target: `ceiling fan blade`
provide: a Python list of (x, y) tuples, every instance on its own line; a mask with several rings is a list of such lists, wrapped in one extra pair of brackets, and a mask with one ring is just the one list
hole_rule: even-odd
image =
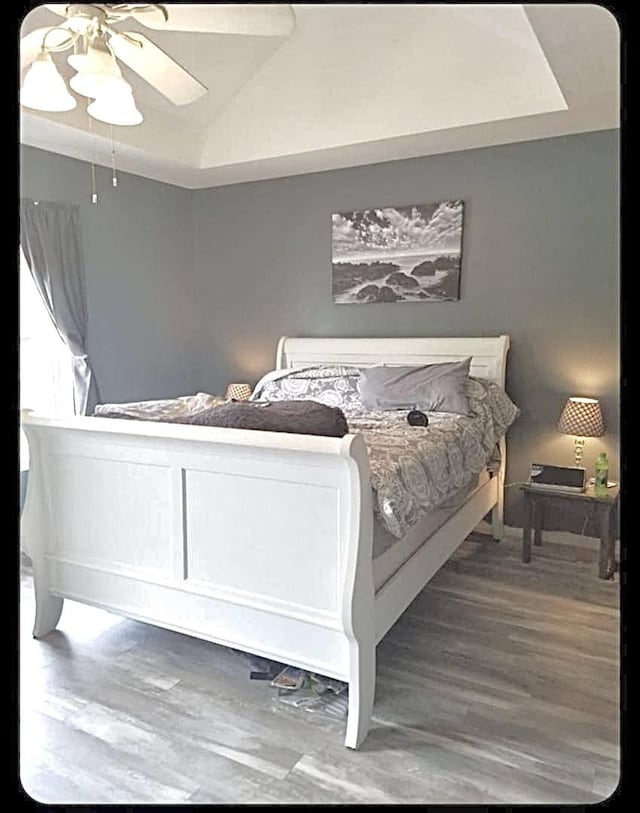
[(152, 9), (148, 12), (139, 9), (133, 16), (136, 20), (147, 27), (158, 30), (165, 30), (265, 36), (284, 36), (290, 33), (296, 21), (290, 4), (272, 3), (254, 4), (248, 3), (220, 4), (198, 4), (164, 3), (168, 16), (167, 22), (160, 12)]
[[(112, 31), (109, 41), (115, 55), (172, 102), (177, 105), (185, 105), (195, 101), (207, 93), (207, 88), (160, 48), (140, 33), (126, 32), (126, 36)], [(140, 42), (142, 47), (130, 42), (128, 38)]]
[(52, 31), (53, 27), (49, 26), (35, 29), (20, 39), (20, 62), (21, 70), (29, 66), (36, 58), (41, 50), (43, 39), (47, 32), (53, 31), (47, 38), (46, 45), (54, 47), (61, 44), (69, 39), (70, 35), (63, 30), (63, 27), (56, 28)]

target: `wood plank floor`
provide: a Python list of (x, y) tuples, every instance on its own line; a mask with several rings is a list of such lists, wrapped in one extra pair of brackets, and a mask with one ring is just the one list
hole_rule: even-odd
[(39, 802), (64, 804), (317, 803), (543, 804), (594, 803), (610, 796), (619, 779), (619, 583), (596, 579), (595, 551), (548, 543), (536, 549), (530, 565), (520, 563), (520, 540), (508, 539), (499, 544), (472, 536), (424, 589), (378, 647), (378, 678), (373, 728), (360, 752), (343, 748), (343, 724), (283, 705), (266, 683), (249, 680), (246, 658), (230, 650), (67, 601), (58, 630), (40, 642), (32, 639), (33, 597), (29, 568), (22, 571), (20, 778), (27, 793)]

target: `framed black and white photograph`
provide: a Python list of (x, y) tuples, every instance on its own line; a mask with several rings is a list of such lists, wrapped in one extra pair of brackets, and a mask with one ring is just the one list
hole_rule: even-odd
[(334, 213), (332, 217), (332, 293), (334, 304), (361, 304), (387, 302), (416, 302), (459, 300), (463, 217), (463, 201), (444, 201), (435, 203), (417, 204)]

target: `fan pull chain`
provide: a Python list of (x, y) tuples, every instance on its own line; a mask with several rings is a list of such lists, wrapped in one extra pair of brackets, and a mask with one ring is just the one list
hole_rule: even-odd
[(91, 202), (93, 204), (98, 204), (98, 195), (96, 189), (95, 166), (94, 162), (95, 148), (95, 139), (93, 131), (92, 118), (89, 114), (88, 116), (91, 147), (91, 183), (92, 187)]
[(95, 171), (95, 167), (93, 163), (91, 164), (92, 184), (92, 191), (91, 200), (92, 204), (98, 204), (98, 196), (96, 190)]
[(113, 125), (110, 124), (110, 131), (111, 153), (112, 182), (112, 185), (114, 188), (118, 186), (118, 179), (116, 173), (115, 155), (115, 151), (113, 137)]

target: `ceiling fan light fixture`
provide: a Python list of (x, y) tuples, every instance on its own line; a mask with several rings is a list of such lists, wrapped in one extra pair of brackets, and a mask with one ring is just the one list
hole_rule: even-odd
[(84, 71), (94, 73), (108, 73), (113, 70), (115, 64), (115, 60), (111, 52), (106, 45), (103, 38), (96, 37), (88, 44), (85, 52), (71, 54), (67, 59), (70, 65), (79, 71)]
[(95, 18), (85, 14), (75, 14), (67, 17), (67, 23), (69, 28), (80, 35), (86, 35), (89, 29), (94, 23)]
[(122, 75), (114, 57), (108, 50), (89, 45), (86, 54), (72, 54), (67, 59), (68, 63), (78, 72), (69, 80), (70, 87), (79, 94), (95, 99), (105, 91), (111, 88), (115, 90), (117, 85), (123, 83)]
[(47, 52), (42, 51), (31, 65), (25, 76), (20, 95), (20, 102), (23, 106), (38, 110), (49, 112), (65, 112), (74, 109), (77, 104), (76, 99), (69, 93), (63, 78), (58, 71), (52, 58)]
[(116, 90), (109, 90), (103, 93), (87, 106), (87, 112), (95, 119), (109, 124), (121, 126), (131, 126), (139, 124), (143, 121), (143, 116), (137, 108), (130, 85), (123, 80)]

